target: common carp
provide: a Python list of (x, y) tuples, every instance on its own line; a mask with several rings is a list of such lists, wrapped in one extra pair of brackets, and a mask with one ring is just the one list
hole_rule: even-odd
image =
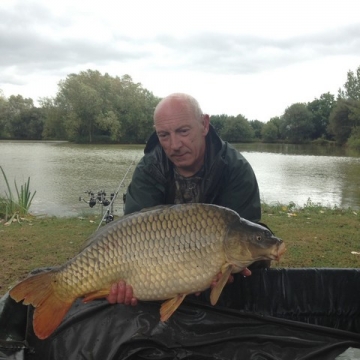
[(10, 291), (10, 296), (17, 302), (23, 300), (23, 305), (34, 305), (33, 325), (35, 334), (41, 339), (47, 338), (59, 325), (75, 300), (82, 296), (84, 302), (107, 296), (113, 283), (123, 280), (132, 285), (134, 296), (140, 300), (168, 300), (160, 306), (160, 321), (166, 321), (180, 305), (186, 295), (202, 291), (209, 288), (214, 278), (221, 272), (221, 276), (211, 291), (210, 299), (211, 304), (215, 305), (231, 273), (239, 272), (255, 261), (266, 259), (274, 260), (279, 258), (286, 249), (282, 240), (276, 237), (265, 227), (240, 218), (237, 213), (227, 208), (206, 204), (181, 204), (156, 207), (125, 216), (105, 226), (90, 237), (85, 247), (80, 253), (60, 267), (30, 276), (13, 287)]

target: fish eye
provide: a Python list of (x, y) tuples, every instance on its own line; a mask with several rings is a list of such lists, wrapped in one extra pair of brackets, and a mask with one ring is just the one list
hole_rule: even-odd
[(259, 234), (257, 237), (256, 235), (256, 239), (259, 243), (262, 239), (262, 238)]

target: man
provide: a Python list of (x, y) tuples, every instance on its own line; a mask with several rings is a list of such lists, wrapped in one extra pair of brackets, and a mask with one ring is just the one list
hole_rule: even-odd
[[(261, 214), (259, 190), (255, 175), (250, 165), (246, 160), (237, 150), (227, 143), (221, 140), (210, 123), (209, 115), (203, 114), (197, 101), (188, 94), (176, 93), (168, 96), (159, 102), (154, 113), (154, 122), (155, 132), (150, 138), (145, 148), (145, 154), (135, 169), (133, 176), (126, 195), (125, 214), (162, 204), (172, 204), (192, 202), (216, 204), (230, 208), (237, 212), (240, 216), (255, 222), (260, 220)], [(111, 303), (122, 303), (136, 305), (138, 300), (133, 297), (132, 287), (123, 281), (113, 285), (110, 294), (107, 299)], [(246, 277), (252, 273), (246, 268), (243, 273)]]

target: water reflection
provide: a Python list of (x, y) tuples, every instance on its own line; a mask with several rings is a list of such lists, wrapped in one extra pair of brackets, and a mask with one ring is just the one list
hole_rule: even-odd
[(280, 144), (248, 143), (243, 144), (236, 144), (235, 146), (241, 151), (251, 152), (272, 153), (277, 153), (287, 155), (307, 155), (324, 156), (347, 157), (360, 157), (360, 152), (358, 151), (342, 147), (334, 146), (321, 146), (310, 144), (305, 145), (295, 144)]
[[(37, 191), (31, 209), (36, 214), (46, 214), (58, 216), (67, 216), (76, 215), (83, 212), (90, 212), (91, 210), (84, 202), (79, 201), (80, 196), (86, 197), (85, 191), (91, 190), (95, 192), (105, 190), (109, 194), (117, 190), (122, 179), (129, 166), (140, 158), (143, 146), (97, 146), (79, 145), (57, 142), (0, 142), (1, 159), (0, 164), (4, 169), (10, 183), (15, 179), (18, 185), (27, 181), (27, 176), (31, 178), (30, 188)], [(0, 183), (0, 192), (6, 189), (2, 177)], [(100, 211), (100, 206), (96, 206), (92, 211)], [(119, 212), (123, 207), (118, 202)], [(124, 192), (124, 186), (119, 191)]]
[(314, 203), (321, 203), (324, 205), (335, 205), (343, 206), (342, 195), (342, 190), (345, 185), (345, 179), (339, 171), (339, 165), (343, 163), (343, 158), (308, 156), (273, 154), (249, 153), (243, 152), (244, 155), (252, 165), (258, 178), (262, 199), (268, 203), (279, 202), (287, 204), (292, 201), (300, 205), (304, 205), (310, 197)]
[[(37, 191), (31, 210), (35, 213), (59, 216), (72, 216), (87, 212), (100, 212), (100, 205), (91, 209), (87, 204), (79, 201), (79, 196), (86, 198), (85, 191), (91, 190), (95, 192), (103, 189), (109, 194), (117, 190), (127, 170), (142, 157), (143, 145), (80, 145), (58, 142), (19, 142), (1, 141), (0, 145), (1, 163), (11, 184), (15, 178), (19, 185), (31, 178), (31, 189)], [(285, 203), (294, 202), (302, 207), (310, 197), (314, 203), (320, 202), (324, 205), (345, 207), (360, 208), (360, 158), (353, 154), (347, 155), (343, 149), (335, 148), (310, 147), (297, 145), (240, 144), (236, 146), (250, 162), (254, 169), (259, 183), (262, 199), (268, 203)], [(122, 195), (130, 180), (134, 165), (118, 192)], [(121, 213), (123, 207), (120, 195), (115, 203), (115, 211)], [(0, 176), (0, 194), (6, 189), (4, 180)]]

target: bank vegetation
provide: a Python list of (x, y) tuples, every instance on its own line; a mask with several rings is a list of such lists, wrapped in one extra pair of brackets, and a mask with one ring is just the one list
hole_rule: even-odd
[[(153, 130), (153, 111), (160, 99), (139, 83), (134, 83), (130, 75), (112, 77), (108, 73), (102, 74), (98, 71), (91, 69), (74, 74), (70, 74), (58, 83), (58, 91), (55, 97), (39, 99), (40, 107), (35, 106), (33, 99), (15, 95), (6, 98), (0, 94), (0, 139), (43, 140), (65, 140), (80, 143), (145, 143)], [(343, 88), (339, 90), (336, 97), (329, 92), (322, 94), (311, 102), (305, 103), (300, 102), (289, 105), (280, 116), (271, 118), (265, 123), (255, 119), (247, 119), (244, 115), (230, 116), (226, 114), (211, 114), (211, 122), (222, 138), (230, 142), (249, 142), (253, 141), (303, 143), (314, 142), (324, 145), (334, 144), (348, 146), (360, 151), (360, 65), (356, 72), (349, 70)]]

